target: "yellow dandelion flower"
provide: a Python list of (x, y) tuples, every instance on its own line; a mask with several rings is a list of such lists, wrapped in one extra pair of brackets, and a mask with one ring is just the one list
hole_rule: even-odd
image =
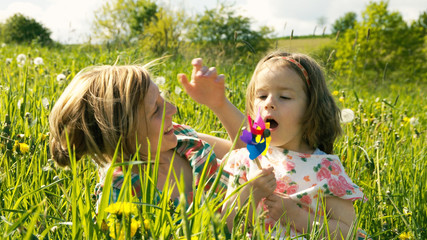
[(29, 151), (29, 145), (28, 145), (24, 143), (19, 143), (19, 148), (21, 153), (25, 153)]
[(404, 240), (411, 239), (412, 237), (411, 233), (409, 232), (404, 232), (400, 234), (398, 238), (402, 240)]
[(108, 206), (105, 210), (106, 212), (114, 214), (121, 214), (128, 215), (132, 213), (136, 213), (137, 212), (137, 208), (135, 204), (128, 202), (117, 202)]
[(144, 222), (144, 226), (146, 230), (149, 230), (150, 226), (150, 221), (147, 219), (145, 219)]
[(343, 103), (345, 98), (342, 96), (339, 98), (339, 101)]
[(410, 120), (411, 119), (405, 116), (403, 119), (404, 122), (409, 122)]
[(39, 138), (42, 142), (43, 141), (47, 138), (48, 135), (47, 134), (39, 133)]
[[(124, 226), (121, 226), (120, 222), (116, 221), (118, 219), (114, 218), (110, 218), (108, 219), (109, 233), (110, 233), (109, 236), (114, 239), (120, 240), (124, 240), (125, 238), (125, 229), (128, 227)], [(132, 238), (136, 233), (138, 229), (140, 226), (140, 221), (138, 221), (133, 218), (131, 219), (130, 228), (131, 231), (130, 234)]]
[(333, 97), (334, 96), (336, 96), (340, 93), (339, 92), (335, 90), (335, 91), (332, 92)]
[(132, 218), (131, 221), (131, 236), (133, 237), (136, 233), (141, 224), (141, 222), (139, 221), (137, 221)]

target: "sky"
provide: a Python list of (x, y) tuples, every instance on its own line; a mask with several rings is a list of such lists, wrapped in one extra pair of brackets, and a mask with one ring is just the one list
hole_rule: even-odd
[[(171, 9), (183, 9), (189, 14), (203, 13), (204, 10), (215, 8), (220, 2), (233, 3), (237, 14), (250, 18), (253, 30), (258, 30), (260, 26), (268, 26), (274, 28), (276, 36), (289, 36), (293, 30), (295, 36), (313, 34), (316, 27), (316, 34), (321, 34), (324, 28), (319, 26), (319, 19), (323, 18), (326, 22), (326, 33), (329, 32), (334, 21), (348, 12), (353, 11), (360, 17), (370, 0), (305, 0), (301, 1), (279, 0), (167, 0), (157, 0), (156, 3), (167, 6)], [(6, 19), (18, 12), (35, 19), (53, 32), (51, 38), (62, 43), (80, 43), (87, 42), (91, 35), (95, 11), (105, 4), (106, 0), (0, 0), (0, 22), (4, 23)], [(389, 0), (389, 11), (399, 11), (407, 23), (417, 19), (422, 12), (427, 11), (427, 0)]]

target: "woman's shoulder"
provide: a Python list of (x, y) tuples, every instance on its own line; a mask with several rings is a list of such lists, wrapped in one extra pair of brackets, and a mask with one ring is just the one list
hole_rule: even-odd
[(174, 122), (173, 123), (174, 134), (178, 136), (187, 136), (191, 137), (198, 138), (197, 133), (194, 129), (189, 126), (183, 124), (179, 124)]

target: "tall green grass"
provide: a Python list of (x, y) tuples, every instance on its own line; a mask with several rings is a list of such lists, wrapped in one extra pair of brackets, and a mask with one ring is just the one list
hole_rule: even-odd
[[(85, 158), (72, 164), (70, 169), (57, 169), (50, 158), (48, 142), (48, 116), (51, 108), (68, 83), (80, 70), (88, 65), (145, 62), (154, 59), (133, 49), (126, 50), (86, 46), (65, 47), (60, 49), (51, 49), (8, 45), (0, 49), (0, 239), (109, 239), (108, 222), (115, 215), (101, 210), (96, 216), (95, 209), (94, 188), (99, 179), (96, 167), (90, 159)], [(414, 239), (427, 239), (427, 218), (426, 121), (426, 84), (416, 85), (410, 82), (398, 81), (387, 81), (383, 83), (358, 85), (343, 79), (334, 79), (329, 82), (331, 91), (337, 91), (336, 99), (341, 108), (352, 108), (356, 116), (352, 122), (343, 125), (344, 134), (335, 145), (335, 152), (340, 156), (348, 174), (364, 191), (369, 200), (365, 203), (355, 202), (358, 225), (376, 239), (396, 239), (410, 236)], [(166, 186), (160, 195), (155, 188), (156, 165), (149, 171), (142, 173), (143, 199), (140, 203), (131, 197), (130, 188), (125, 188), (120, 197), (124, 201), (136, 201), (137, 210), (131, 215), (123, 215), (119, 218), (117, 233), (123, 228), (125, 236), (130, 237), (132, 233), (131, 218), (139, 222), (140, 229), (134, 238), (171, 239), (246, 239), (249, 229), (239, 227), (246, 222), (246, 209), (252, 206), (250, 202), (240, 210), (234, 229), (229, 233), (226, 229), (225, 220), (218, 211), (222, 207), (223, 199), (213, 192), (203, 193), (200, 189), (194, 196), (192, 205), (188, 208), (182, 203), (176, 207), (170, 206), (169, 197), (172, 186)], [(204, 106), (197, 105), (183, 93), (175, 93), (175, 87), (180, 87), (176, 80), (177, 73), (191, 71), (190, 59), (173, 57), (152, 69), (153, 76), (164, 76), (167, 81), (161, 88), (178, 109), (173, 121), (192, 126), (198, 131), (223, 137), (227, 136), (221, 124), (211, 111)], [(248, 64), (216, 65), (220, 72), (225, 73), (229, 99), (240, 109), (244, 109), (245, 89), (257, 59)], [(269, 239), (263, 233), (262, 218), (257, 218), (252, 226), (253, 239)], [(314, 226), (305, 236), (312, 240), (328, 234), (325, 226)], [(22, 53), (26, 54), (27, 62), (19, 67), (15, 57)], [(135, 164), (142, 164), (141, 159), (136, 159), (131, 163), (114, 163), (114, 166), (130, 167)], [(42, 57), (45, 64), (36, 66), (30, 61), (36, 57)], [(58, 82), (56, 76), (62, 72), (68, 78), (63, 82)], [(171, 169), (169, 178), (181, 179)], [(101, 204), (103, 210), (109, 204), (108, 197)], [(108, 196), (108, 189), (104, 187), (104, 196)], [(152, 156), (151, 160), (155, 163), (158, 156)], [(212, 65), (215, 59), (205, 59)], [(12, 58), (11, 63), (6, 63), (6, 58)], [(183, 186), (178, 183), (178, 188), (182, 191)]]

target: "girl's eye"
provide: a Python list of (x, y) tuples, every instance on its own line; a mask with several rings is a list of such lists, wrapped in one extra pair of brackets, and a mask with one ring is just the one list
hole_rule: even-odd
[(259, 95), (258, 98), (263, 100), (267, 98), (267, 96), (263, 95)]
[(286, 96), (280, 96), (281, 99), (289, 100), (290, 98)]

